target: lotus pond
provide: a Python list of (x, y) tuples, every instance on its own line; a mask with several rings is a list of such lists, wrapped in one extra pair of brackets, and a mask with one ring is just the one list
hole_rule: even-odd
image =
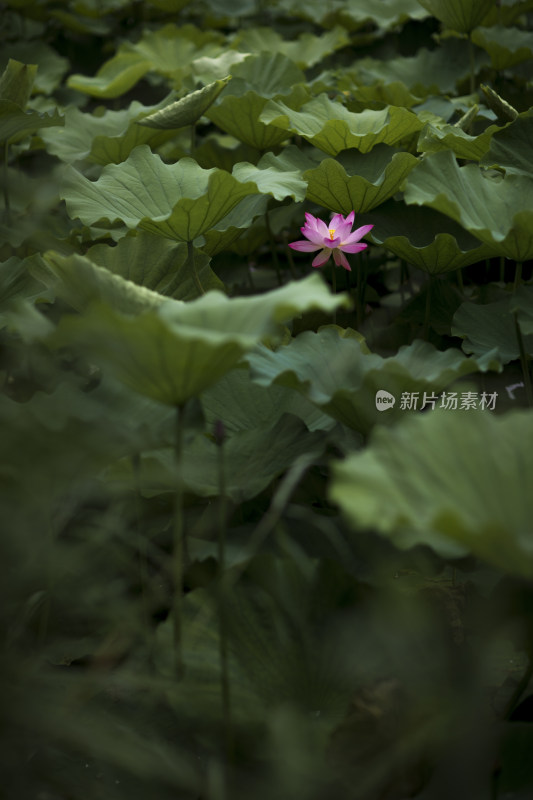
[(529, 800), (533, 795), (533, 279), (533, 0), (145, 0), (5, 0), (0, 5), (0, 138), (2, 145), (0, 216), (0, 477), (2, 795), (10, 800), (483, 800)]

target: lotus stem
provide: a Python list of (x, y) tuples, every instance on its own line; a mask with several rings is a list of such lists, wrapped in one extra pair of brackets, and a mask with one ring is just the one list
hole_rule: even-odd
[(361, 292), (362, 274), (363, 273), (362, 262), (362, 254), (359, 254), (357, 259), (356, 290), (356, 326), (357, 330), (360, 330), (362, 323)]
[(470, 65), (470, 94), (473, 94), (475, 90), (475, 61), (474, 42), (473, 44), (471, 33), (468, 36), (469, 61)]
[(460, 292), (463, 297), (464, 295), (464, 284), (463, 282), (462, 267), (458, 268), (456, 272), (457, 276), (457, 281), (459, 289)]
[(3, 190), (4, 202), (6, 214), (6, 221), (9, 226), (10, 222), (10, 206), (8, 184), (8, 142), (6, 141), (4, 145), (3, 173)]
[(184, 404), (179, 404), (176, 409), (174, 454), (177, 471), (176, 481), (174, 511), (172, 571), (173, 600), (172, 605), (174, 669), (178, 678), (183, 677), (184, 672), (182, 640), (182, 603), (184, 560), (184, 491), (183, 472)]
[(528, 358), (525, 349), (521, 330), (518, 318), (517, 311), (514, 312), (515, 330), (519, 349), (520, 359), (525, 389), (526, 393), (526, 397), (529, 407), (533, 407), (533, 393), (530, 373), (529, 369)]
[(218, 569), (217, 584), (219, 623), (219, 649), (222, 710), (225, 748), (228, 759), (232, 756), (233, 749), (231, 711), (231, 699), (228, 663), (228, 649), (225, 606), (224, 601), (224, 583), (226, 559), (226, 529), (227, 507), (224, 442), (225, 436), (224, 428), (221, 422), (217, 420), (215, 427), (215, 437), (218, 453), (218, 492), (219, 496), (218, 537)]
[[(335, 296), (336, 294), (336, 266), (334, 262), (332, 262), (332, 292)], [(333, 318), (333, 323), (335, 326), (336, 322), (336, 307), (333, 311), (332, 320)]]
[(202, 286), (198, 272), (196, 266), (194, 255), (194, 248), (192, 240), (188, 240), (187, 245), (188, 250), (187, 261), (189, 270), (192, 274), (195, 285), (198, 292), (199, 296), (202, 296), (205, 292)]
[(516, 262), (515, 275), (513, 291), (514, 292), (516, 291), (522, 280), (522, 262)]
[(423, 337), (424, 341), (428, 341), (429, 333), (430, 318), (431, 306), (431, 297), (433, 281), (433, 276), (429, 274), (429, 279), (427, 284), (427, 288), (425, 310), (424, 322), (423, 329)]
[(276, 272), (278, 283), (281, 286), (283, 283), (281, 273), (280, 266), (275, 243), (274, 237), (271, 229), (269, 217), (269, 213), (268, 208), (265, 212), (265, 224), (269, 241), (271, 251), (272, 259)]
[(196, 123), (192, 123), (191, 127), (190, 136), (190, 151), (191, 157), (194, 153), (196, 148)]
[[(289, 266), (289, 270), (291, 274), (291, 279), (296, 280), (297, 275), (294, 261), (291, 248), (287, 248), (286, 253), (287, 251), (287, 258)], [(288, 240), (288, 236), (287, 232), (284, 232), (283, 237), (287, 245)]]
[(147, 578), (147, 562), (146, 541), (142, 534), (141, 525), (141, 511), (140, 502), (141, 492), (140, 469), (141, 461), (139, 453), (134, 453), (131, 457), (135, 488), (135, 522), (137, 537), (137, 550), (139, 570), (139, 578), (141, 591), (143, 623), (146, 629), (149, 630), (149, 612), (147, 592), (148, 581)]

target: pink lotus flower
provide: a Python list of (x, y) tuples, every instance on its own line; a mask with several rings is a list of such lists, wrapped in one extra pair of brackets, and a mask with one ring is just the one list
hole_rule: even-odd
[(288, 244), (292, 249), (304, 252), (313, 252), (317, 250), (322, 250), (314, 259), (312, 263), (312, 267), (320, 267), (327, 263), (332, 253), (336, 265), (351, 271), (351, 268), (343, 252), (354, 253), (362, 251), (368, 246), (364, 243), (360, 243), (360, 239), (372, 229), (374, 225), (365, 225), (351, 232), (352, 225), (354, 221), (355, 212), (353, 211), (345, 218), (340, 214), (335, 214), (328, 225), (320, 219), (306, 213), (306, 222), (301, 231), (308, 241), (302, 240)]

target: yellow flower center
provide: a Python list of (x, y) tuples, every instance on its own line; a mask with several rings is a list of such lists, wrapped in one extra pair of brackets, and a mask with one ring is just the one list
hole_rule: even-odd
[(329, 229), (330, 240), (332, 240), (334, 239), (335, 231), (337, 229)]

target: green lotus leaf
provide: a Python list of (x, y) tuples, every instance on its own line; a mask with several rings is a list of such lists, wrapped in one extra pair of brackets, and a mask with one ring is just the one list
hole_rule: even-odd
[(213, 103), (230, 81), (230, 76), (221, 80), (217, 80), (196, 91), (192, 92), (171, 104), (137, 121), (139, 125), (164, 130), (172, 130), (195, 124)]
[(461, 33), (469, 33), (479, 25), (495, 5), (495, 0), (419, 0), (420, 4), (441, 21), (445, 26)]
[[(62, 57), (51, 47), (44, 42), (35, 40), (30, 42), (22, 41), (11, 43), (4, 42), (0, 59), (0, 70), (3, 69), (8, 58), (17, 60), (27, 66), (31, 64), (38, 66), (37, 73), (33, 67), (33, 91), (49, 95), (57, 88), (68, 68), (68, 60)], [(19, 102), (15, 96), (3, 99), (11, 99), (25, 107), (25, 102)], [(0, 85), (0, 97), (1, 95), (1, 83)]]
[(280, 385), (260, 386), (251, 380), (248, 369), (234, 369), (219, 380), (216, 385), (205, 391), (200, 398), (208, 429), (211, 429), (217, 420), (222, 422), (227, 433), (258, 428), (268, 428), (277, 423), (283, 414), (291, 414), (300, 418), (309, 430), (329, 430), (335, 424), (331, 417), (325, 414), (299, 393)]
[[(477, 357), (482, 356), (489, 351), (495, 354), (502, 365), (519, 358), (520, 352), (512, 309), (518, 307), (516, 298), (510, 296), (501, 300), (483, 305), (470, 302), (463, 303), (456, 312), (453, 318), (452, 335), (460, 337), (464, 339), (462, 347), (465, 352), (473, 354)], [(527, 318), (522, 309), (519, 318), (521, 323), (525, 322), (523, 332), (523, 340), (526, 353), (533, 355), (533, 336), (527, 324)], [(531, 303), (530, 294), (523, 294), (523, 299), (527, 307), (527, 302)]]
[(35, 255), (25, 259), (21, 259), (15, 256), (10, 257), (7, 261), (0, 263), (0, 312), (11, 306), (15, 300), (29, 297), (37, 294), (43, 285), (35, 279), (31, 273), (31, 267), (37, 263), (40, 259), (40, 255)]
[[(198, 296), (198, 291), (187, 260), (188, 256), (187, 246), (183, 243), (176, 243), (145, 231), (131, 233), (124, 237), (113, 247), (101, 244), (91, 247), (86, 254), (94, 263), (129, 281), (165, 296), (184, 301), (191, 300)], [(196, 249), (194, 253), (195, 267), (202, 286), (206, 291), (213, 289), (223, 290), (223, 284), (209, 266), (210, 259), (208, 255)]]
[(205, 253), (211, 256), (229, 247), (242, 235), (244, 230), (249, 229), (256, 217), (263, 216), (267, 210), (269, 199), (268, 195), (261, 194), (247, 196), (228, 214), (210, 230), (205, 233), (202, 249)]
[(305, 180), (302, 179), (301, 171), (294, 168), (293, 150), (296, 150), (296, 158), (298, 154), (297, 149), (288, 147), (278, 157), (272, 153), (266, 153), (259, 161), (256, 166), (247, 162), (242, 162), (235, 165), (232, 172), (235, 178), (241, 182), (251, 181), (255, 183), (262, 194), (270, 194), (277, 200), (282, 200), (290, 196), (296, 201), (301, 201), (305, 198), (307, 186)]
[(343, 47), (350, 42), (345, 31), (340, 25), (317, 36), (310, 33), (301, 33), (295, 41), (286, 40), (272, 28), (266, 27), (241, 29), (236, 35), (231, 46), (247, 53), (280, 53), (286, 56), (300, 68), (305, 69), (313, 66), (323, 60), (324, 57)]
[(517, 0), (511, 4), (497, 4), (489, 13), (483, 21), (485, 26), (512, 26), (520, 23), (522, 15), (533, 10), (533, 4), (532, 0)]
[[(244, 557), (250, 562), (244, 579), (217, 598), (204, 589), (195, 589), (184, 598), (184, 651), (185, 673), (180, 691), (169, 691), (168, 701), (182, 720), (202, 718), (218, 725), (222, 719), (220, 680), (220, 644), (218, 619), (221, 601), (228, 617), (226, 625), (228, 669), (231, 683), (232, 717), (241, 732), (249, 725), (272, 726), (274, 719), (284, 733), (288, 729), (298, 742), (304, 743), (299, 762), (305, 776), (314, 775), (313, 764), (320, 763), (324, 744), (333, 724), (341, 719), (351, 693), (350, 679), (361, 662), (349, 642), (354, 618), (352, 614), (339, 615), (338, 609), (359, 611), (366, 595), (366, 587), (330, 560), (299, 560), (262, 555), (251, 559), (245, 550)], [(159, 626), (157, 634), (157, 669), (163, 675), (172, 676), (172, 626), (170, 620)], [(242, 563), (244, 555), (229, 541), (227, 550)], [(311, 734), (309, 720), (314, 715)]]
[(531, 177), (533, 154), (532, 138), (533, 134), (533, 116), (519, 115), (515, 121), (507, 125), (494, 134), (491, 140), (489, 151), (482, 160), (482, 165), (503, 167), (507, 173), (515, 173)]
[(138, 53), (124, 51), (119, 53), (101, 67), (93, 78), (75, 74), (68, 77), (67, 86), (72, 89), (103, 99), (110, 99), (118, 97), (130, 90), (151, 68), (151, 62), (146, 58), (142, 58)]
[(100, 116), (84, 113), (73, 107), (66, 108), (65, 117), (65, 127), (60, 131), (43, 131), (41, 137), (46, 144), (47, 151), (68, 163), (86, 159), (99, 164), (120, 163), (126, 159), (134, 148), (142, 144), (149, 144), (155, 148), (173, 137), (173, 132), (141, 128), (135, 123), (142, 117), (160, 108), (162, 104), (155, 106), (145, 106), (134, 100), (128, 108), (117, 111), (108, 110)]
[(447, 150), (451, 150), (458, 158), (476, 161), (480, 161), (489, 149), (493, 135), (501, 129), (499, 125), (492, 125), (488, 127), (481, 133), (474, 137), (455, 125), (446, 124), (437, 126), (430, 123), (423, 129), (418, 140), (417, 149), (422, 152), (431, 153)]
[(154, 71), (164, 76), (178, 80), (190, 70), (190, 65), (195, 58), (216, 55), (220, 52), (221, 35), (213, 31), (202, 32), (191, 25), (176, 26), (171, 23), (156, 31), (146, 31), (137, 43), (124, 42), (115, 55), (101, 67), (94, 78), (76, 74), (69, 77), (67, 85), (71, 88), (99, 98), (114, 98), (120, 96), (132, 88), (147, 72)]
[(46, 285), (52, 288), (57, 296), (65, 300), (76, 310), (81, 311), (92, 303), (105, 302), (117, 310), (126, 313), (137, 314), (148, 309), (156, 308), (165, 300), (164, 296), (143, 286), (138, 285), (92, 262), (88, 257), (75, 254), (64, 256), (54, 252), (47, 252), (44, 257), (47, 268), (37, 264), (32, 273)]
[(421, 98), (409, 91), (402, 82), (396, 81), (389, 83), (375, 83), (369, 86), (361, 85), (354, 86), (353, 79), (346, 75), (346, 80), (339, 79), (339, 88), (343, 90), (346, 85), (346, 91), (350, 92), (351, 108), (355, 111), (362, 111), (366, 109), (380, 109), (389, 106), (403, 107), (409, 109), (421, 102)]
[(522, 175), (510, 174), (504, 177), (484, 173), (477, 165), (471, 164), (459, 168), (453, 154), (448, 151), (431, 154), (412, 170), (408, 177), (404, 197), (406, 203), (429, 206), (449, 216), (482, 241), (494, 247), (502, 255), (520, 262), (533, 257), (533, 180)]
[(224, 133), (214, 132), (205, 136), (199, 146), (195, 148), (194, 157), (198, 164), (204, 168), (210, 168), (216, 166), (229, 172), (231, 172), (236, 164), (243, 161), (249, 161), (254, 164), (258, 160), (259, 154), (257, 150), (241, 142), (234, 137)]
[(246, 144), (259, 150), (270, 150), (287, 138), (287, 131), (280, 131), (277, 127), (266, 125), (260, 120), (260, 116), (268, 100), (253, 91), (248, 91), (245, 95), (237, 97), (226, 95), (222, 104), (211, 108), (205, 115), (210, 119), (220, 128)]
[[(419, 392), (418, 409), (423, 404), (424, 394), (438, 402), (440, 393), (456, 379), (470, 373), (500, 368), (497, 361), (488, 356), (478, 361), (465, 357), (460, 351), (451, 349), (441, 353), (428, 343), (417, 340), (411, 345), (401, 347), (396, 356), (388, 358), (366, 352), (356, 338), (343, 338), (335, 328), (329, 327), (317, 332), (305, 332), (273, 352), (262, 346), (246, 356), (253, 380), (264, 386), (276, 383), (299, 391), (326, 413), (351, 428), (365, 434), (377, 423), (390, 424), (412, 411), (402, 408), (401, 398), (403, 393)], [(376, 395), (379, 390), (391, 393), (397, 402), (383, 410), (377, 408)]]
[(287, 134), (274, 127), (265, 125), (259, 118), (269, 98), (274, 97), (289, 96), (301, 101), (309, 96), (307, 91), (303, 86), (305, 82), (305, 75), (292, 61), (280, 54), (262, 53), (256, 56), (250, 56), (232, 68), (232, 81), (220, 99), (210, 107), (206, 115), (211, 120), (220, 128), (241, 141), (259, 150), (271, 149), (286, 138)]
[(506, 572), (531, 578), (533, 574), (533, 545), (531, 531), (533, 496), (529, 489), (533, 480), (533, 453), (530, 445), (533, 435), (533, 416), (530, 411), (514, 411), (500, 417), (485, 411), (452, 412), (444, 410), (410, 417), (391, 429), (376, 428), (367, 449), (333, 465), (333, 478), (330, 490), (331, 501), (338, 503), (349, 522), (357, 529), (374, 528), (402, 548), (425, 543), (444, 555), (458, 555), (470, 552)]
[(467, 232), (458, 224), (449, 218), (428, 207), (407, 207), (403, 202), (390, 200), (367, 216), (363, 215), (357, 220), (358, 225), (371, 224), (375, 225), (368, 237), (372, 242), (384, 246), (400, 258), (430, 274), (442, 274), (494, 256), (497, 249), (492, 246), (480, 243), (478, 239)]
[(314, 24), (327, 22), (327, 27), (335, 23), (341, 24), (348, 30), (358, 30), (373, 24), (380, 30), (388, 30), (396, 27), (411, 19), (422, 19), (426, 17), (427, 13), (416, 0), (383, 0), (378, 4), (370, 0), (360, 0), (348, 3), (344, 0), (332, 0), (326, 5), (318, 0), (285, 0), (284, 9), (286, 13), (308, 19)]
[[(237, 431), (224, 444), (224, 460), (227, 477), (225, 489), (228, 497), (238, 503), (252, 498), (262, 491), (300, 456), (304, 454), (315, 454), (318, 459), (324, 452), (328, 435), (323, 431), (310, 432), (301, 420), (290, 414), (282, 414), (276, 423), (268, 427)], [(183, 461), (183, 474), (187, 490), (201, 497), (216, 497), (219, 493), (220, 452), (217, 445), (209, 438), (201, 435), (184, 448)], [(142, 459), (141, 472), (142, 477), (141, 490), (145, 496), (150, 497), (175, 490), (177, 474), (173, 447), (147, 455)]]
[(308, 183), (307, 198), (331, 210), (346, 215), (353, 209), (359, 213), (365, 213), (379, 205), (398, 191), (400, 185), (417, 161), (416, 157), (408, 153), (395, 151), (385, 145), (378, 145), (369, 153), (363, 154), (357, 151), (345, 151), (337, 159), (325, 158), (319, 166), (305, 172), (303, 177)]
[(118, 165), (105, 166), (97, 182), (91, 182), (70, 166), (66, 168), (64, 184), (61, 195), (65, 199), (70, 216), (80, 218), (86, 225), (92, 225), (104, 219), (110, 222), (120, 218), (129, 228), (139, 227), (177, 241), (191, 241), (206, 232), (224, 217), (246, 196), (259, 192), (254, 183), (243, 184), (221, 169), (203, 170), (192, 158), (184, 158), (172, 165), (167, 165), (144, 144), (134, 149), (126, 161)]
[(13, 143), (18, 141), (26, 135), (47, 127), (60, 126), (64, 125), (64, 117), (56, 110), (50, 113), (41, 113), (37, 111), (23, 111), (21, 107), (15, 102), (8, 100), (0, 100), (0, 141)]
[(530, 60), (533, 56), (533, 33), (513, 27), (507, 27), (495, 26), (488, 28), (477, 28), (472, 34), (472, 39), (474, 43), (488, 52), (494, 69), (500, 71), (514, 66), (522, 62)]
[(233, 50), (225, 50), (220, 55), (213, 57), (204, 56), (194, 60), (191, 65), (191, 71), (195, 83), (200, 82), (208, 84), (214, 81), (224, 79), (225, 76), (232, 75), (236, 64), (240, 63), (249, 57), (250, 53), (244, 53)]
[(104, 305), (91, 305), (82, 317), (64, 316), (50, 342), (55, 345), (78, 345), (112, 369), (114, 375), (131, 389), (166, 405), (182, 405), (209, 387), (239, 362), (243, 355), (267, 334), (276, 332), (279, 326), (296, 315), (317, 308), (327, 312), (349, 302), (347, 297), (331, 295), (318, 274), (257, 297), (229, 299), (220, 292), (211, 292), (187, 304), (165, 299), (159, 306), (137, 316), (125, 316)]
[(423, 124), (412, 112), (406, 109), (391, 107), (377, 111), (369, 110), (358, 113), (351, 112), (340, 103), (331, 101), (326, 94), (322, 94), (303, 105), (299, 111), (293, 109), (280, 100), (270, 100), (260, 117), (261, 121), (300, 135), (325, 152), (334, 156), (342, 150), (355, 148), (364, 153), (368, 152), (376, 145), (381, 143), (393, 145), (411, 134), (420, 130)]
[(33, 63), (27, 64), (10, 58), (0, 78), (0, 101), (8, 101), (16, 105), (23, 110), (26, 106), (30, 97), (34, 83), (37, 71), (37, 65)]
[[(444, 40), (437, 49), (429, 50), (421, 47), (415, 56), (400, 56), (389, 59), (364, 58), (358, 59), (354, 66), (347, 70), (347, 79), (351, 78), (356, 85), (371, 85), (377, 83), (388, 85), (400, 82), (413, 94), (422, 97), (432, 94), (454, 93), (458, 82), (463, 80), (470, 74), (468, 47), (458, 47), (455, 41)], [(480, 51), (476, 54), (474, 64), (476, 73), (490, 62), (486, 53)]]

